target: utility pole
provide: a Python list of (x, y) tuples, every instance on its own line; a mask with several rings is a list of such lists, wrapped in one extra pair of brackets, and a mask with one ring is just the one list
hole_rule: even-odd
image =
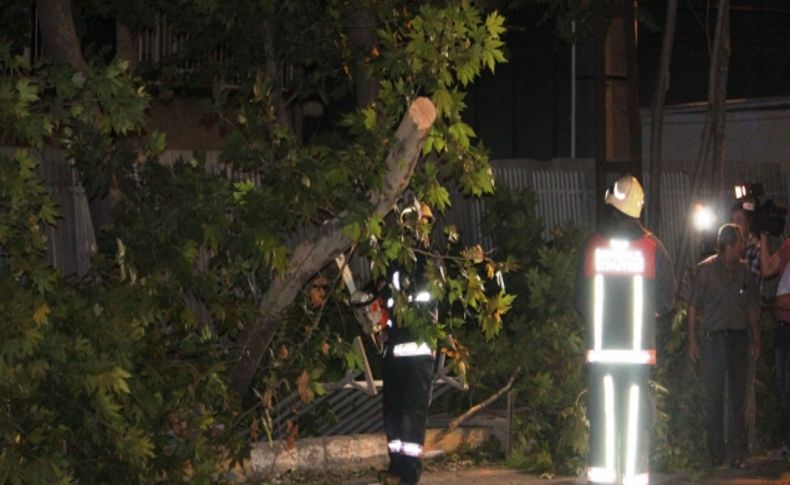
[(638, 66), (637, 62), (635, 8), (633, 0), (621, 0), (606, 7), (603, 1), (596, 6), (594, 35), (580, 46), (579, 65), (577, 69), (577, 84), (579, 91), (578, 124), (580, 128), (577, 138), (580, 156), (594, 157), (596, 161), (595, 185), (600, 209), (603, 205), (603, 194), (607, 186), (621, 174), (629, 173), (642, 180), (640, 115), (639, 111)]

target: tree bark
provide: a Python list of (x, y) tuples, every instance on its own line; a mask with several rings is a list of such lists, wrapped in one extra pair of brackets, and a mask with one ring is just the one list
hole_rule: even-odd
[(45, 53), (57, 62), (70, 64), (76, 71), (85, 71), (86, 65), (74, 25), (70, 0), (38, 0), (36, 4), (39, 21), (41, 25), (42, 41)]
[[(339, 218), (326, 221), (317, 236), (298, 245), (291, 256), (287, 269), (284, 273), (276, 276), (272, 284), (263, 296), (258, 308), (259, 314), (257, 320), (243, 330), (234, 347), (234, 363), (230, 373), (231, 387), (241, 398), (246, 394), (266, 350), (282, 323), (286, 312), (301, 289), (313, 275), (351, 245), (353, 241), (342, 235)], [(370, 198), (374, 213), (384, 216), (391, 210), (408, 185), (418, 160), (424, 140), (436, 117), (435, 107), (428, 98), (420, 97), (412, 103), (395, 134), (395, 140), (386, 160), (387, 171), (382, 188)]]
[(262, 27), (266, 73), (272, 85), (272, 94), (277, 114), (277, 119), (280, 124), (292, 131), (292, 126), (286, 102), (282, 95), (281, 74), (282, 64), (274, 47), (274, 28), (269, 17), (263, 21)]
[(723, 139), (726, 110), (726, 90), (729, 61), (729, 0), (719, 0), (716, 28), (709, 72), (708, 91), (708, 106), (694, 173), (691, 186), (691, 202), (687, 215), (686, 222), (682, 228), (681, 245), (679, 251), (678, 258), (675, 262), (675, 274), (678, 281), (682, 278), (686, 266), (686, 262), (691, 252), (692, 235), (691, 231), (693, 207), (703, 193), (709, 194), (714, 185), (714, 174), (717, 170), (718, 163), (711, 163), (711, 151), (714, 147), (714, 139), (719, 140), (721, 144), (716, 148), (722, 151), (719, 155), (723, 157)]
[(357, 107), (364, 107), (371, 103), (377, 96), (377, 83), (370, 75), (367, 69), (368, 58), (376, 44), (377, 39), (376, 30), (376, 19), (369, 7), (362, 6), (357, 4), (345, 8), (345, 16), (347, 20), (349, 38), (353, 47), (356, 58), (354, 65), (354, 76)]
[(678, 0), (668, 0), (666, 9), (665, 23), (659, 67), (654, 97), (652, 105), (651, 139), (650, 152), (650, 182), (648, 216), (649, 214), (649, 225), (655, 230), (659, 230), (661, 221), (661, 205), (660, 201), (662, 165), (663, 121), (666, 93), (669, 83), (671, 59), (675, 35)]
[(135, 35), (131, 32), (127, 26), (119, 21), (116, 21), (116, 47), (117, 57), (128, 62), (130, 72), (134, 71), (138, 64), (138, 53), (137, 46), (135, 42)]
[(726, 196), (725, 178), (724, 143), (726, 116), (727, 87), (730, 55), (730, 37), (729, 0), (722, 0), (720, 7), (719, 18), (721, 18), (721, 33), (717, 43), (719, 48), (717, 54), (717, 72), (713, 107), (713, 127), (712, 144), (713, 168), (711, 176), (711, 189), (719, 192), (719, 198), (723, 202)]

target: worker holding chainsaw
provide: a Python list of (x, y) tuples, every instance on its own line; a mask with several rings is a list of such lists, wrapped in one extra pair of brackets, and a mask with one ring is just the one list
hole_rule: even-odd
[[(380, 482), (387, 485), (418, 483), (421, 474), (424, 441), (434, 373), (435, 339), (431, 334), (438, 320), (438, 305), (432, 294), (432, 284), (428, 276), (433, 271), (441, 277), (444, 273), (441, 263), (428, 255), (428, 237), (418, 237), (421, 245), (413, 251), (414, 257), (406, 261), (395, 261), (390, 265), (382, 295), (385, 304), (387, 321), (382, 330), (384, 356), (383, 361), (383, 418), (390, 462), (388, 470), (379, 474)], [(406, 229), (425, 236), (429, 234), (433, 218), (429, 206), (416, 200), (399, 213)]]

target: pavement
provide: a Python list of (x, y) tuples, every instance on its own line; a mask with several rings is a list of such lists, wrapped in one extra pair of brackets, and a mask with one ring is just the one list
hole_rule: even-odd
[[(735, 470), (728, 468), (709, 469), (702, 478), (694, 479), (675, 475), (659, 474), (651, 474), (650, 485), (690, 485), (694, 484), (713, 485), (762, 485), (777, 484), (790, 485), (790, 463), (762, 456), (757, 456), (750, 459), (752, 466), (749, 470)], [(489, 466), (455, 470), (430, 471), (423, 474), (420, 485), (576, 485), (586, 483), (582, 477), (543, 477), (502, 467)], [(347, 485), (376, 485), (375, 476), (361, 477), (343, 483)]]

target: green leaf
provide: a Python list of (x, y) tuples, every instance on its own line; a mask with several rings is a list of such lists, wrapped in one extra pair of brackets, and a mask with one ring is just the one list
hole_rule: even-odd
[(233, 199), (240, 205), (245, 205), (248, 194), (254, 190), (256, 186), (254, 182), (250, 180), (242, 180), (244, 181), (235, 182), (234, 185)]
[(38, 89), (36, 85), (31, 83), (29, 79), (18, 79), (16, 86), (20, 102), (26, 105), (36, 101), (39, 99), (38, 94)]
[(39, 326), (44, 324), (48, 322), (48, 317), (50, 313), (50, 309), (48, 305), (44, 303), (37, 308), (33, 315), (33, 321)]
[(149, 135), (148, 142), (148, 147), (150, 151), (154, 154), (159, 154), (163, 153), (166, 147), (166, 135), (164, 132), (154, 131)]
[(362, 234), (362, 230), (361, 225), (357, 222), (351, 222), (351, 223), (344, 225), (342, 229), (342, 234), (349, 239), (355, 241), (359, 240)]
[(498, 37), (505, 32), (504, 22), (505, 18), (495, 11), (487, 15), (485, 23), (487, 29), (490, 36), (494, 37)]
[(437, 110), (437, 115), (442, 116), (448, 113), (452, 112), (453, 100), (449, 92), (446, 88), (439, 88), (434, 92), (433, 97), (433, 102)]
[(363, 109), (362, 111), (363, 117), (363, 123), (366, 129), (371, 130), (375, 129), (377, 118), (377, 113), (375, 109), (371, 106)]
[(112, 372), (112, 375), (114, 379), (113, 384), (113, 389), (118, 393), (130, 394), (130, 390), (126, 381), (132, 377), (130, 373), (119, 367), (115, 367)]
[(198, 255), (198, 247), (196, 241), (189, 240), (184, 243), (181, 249), (182, 256), (189, 265), (194, 264), (197, 259)]

